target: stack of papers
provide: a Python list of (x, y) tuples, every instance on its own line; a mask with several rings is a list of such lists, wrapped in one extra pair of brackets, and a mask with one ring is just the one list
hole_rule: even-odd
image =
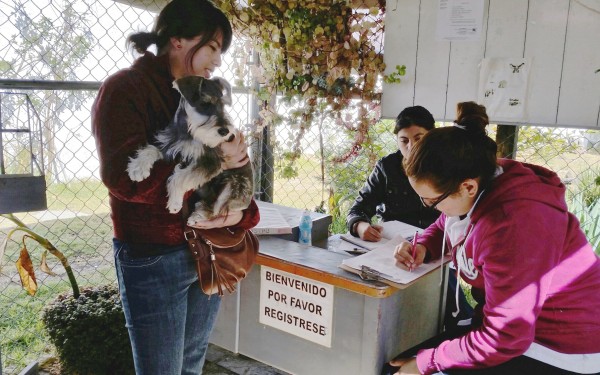
[(370, 273), (365, 276), (370, 276), (369, 278), (384, 282), (390, 285), (401, 288), (434, 270), (444, 263), (448, 261), (450, 257), (446, 256), (443, 260), (438, 259), (429, 263), (423, 264), (411, 271), (407, 270), (406, 268), (396, 264), (394, 253), (396, 245), (401, 242), (406, 240), (400, 236), (398, 236), (390, 240), (361, 255), (343, 260), (340, 268), (354, 273), (359, 275), (364, 274), (365, 266)]
[(388, 221), (378, 224), (383, 227), (382, 237), (384, 238), (391, 239), (399, 235), (411, 241), (416, 232), (420, 233), (423, 232), (423, 229), (403, 222), (397, 221)]
[(260, 216), (260, 220), (256, 227), (252, 228), (251, 230), (254, 234), (259, 235), (292, 234), (292, 227), (284, 217), (280, 211), (280, 210), (275, 207), (263, 204), (257, 201), (259, 208)]
[(341, 239), (348, 244), (341, 245), (341, 250), (347, 250), (356, 247), (368, 250), (371, 250), (378, 247), (399, 236), (409, 241), (411, 241), (416, 232), (421, 233), (423, 229), (398, 221), (389, 221), (378, 224), (383, 227), (382, 238), (379, 242), (372, 242), (363, 240), (348, 233), (340, 235)]

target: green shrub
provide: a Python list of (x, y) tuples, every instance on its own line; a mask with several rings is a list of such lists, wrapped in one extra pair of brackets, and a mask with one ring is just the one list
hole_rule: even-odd
[[(394, 122), (389, 120), (381, 120), (371, 127), (365, 140), (361, 145), (361, 150), (354, 156), (341, 162), (328, 162), (326, 166), (328, 175), (333, 176), (328, 202), (328, 211), (332, 216), (333, 221), (329, 231), (334, 234), (346, 232), (346, 216), (354, 201), (378, 160), (391, 153), (397, 151), (396, 137), (393, 133)], [(334, 152), (333, 156), (338, 156)]]
[(51, 342), (55, 345), (59, 355), (63, 369), (68, 373), (96, 375), (105, 374), (134, 374), (132, 354), (121, 303), (119, 297), (118, 288), (114, 285), (106, 285), (97, 287), (83, 288), (78, 298), (74, 298), (71, 293), (62, 294), (43, 308), (42, 319)]
[(583, 202), (586, 206), (591, 208), (600, 198), (600, 169), (596, 168), (585, 171), (579, 175), (577, 179), (578, 183), (579, 194), (583, 195)]
[(579, 219), (581, 228), (585, 234), (596, 254), (600, 255), (600, 199), (598, 199), (590, 205), (586, 205), (583, 195), (572, 196), (569, 202), (569, 210)]
[(580, 174), (577, 179), (575, 184), (569, 184), (566, 197), (569, 209), (572, 213), (576, 215), (580, 222), (580, 226), (597, 254), (600, 255), (600, 169), (595, 169), (586, 171)]

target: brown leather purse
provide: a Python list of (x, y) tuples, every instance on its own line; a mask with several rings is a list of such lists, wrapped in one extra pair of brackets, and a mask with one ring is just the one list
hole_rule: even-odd
[(185, 237), (188, 242), (188, 246), (195, 261), (199, 280), (199, 286), (205, 294), (210, 295), (218, 293), (221, 297), (226, 289), (229, 293), (235, 292), (236, 284), (248, 274), (254, 262), (259, 250), (259, 243), (256, 235), (249, 230), (238, 228), (223, 228), (201, 229), (193, 228), (188, 226), (184, 232)]

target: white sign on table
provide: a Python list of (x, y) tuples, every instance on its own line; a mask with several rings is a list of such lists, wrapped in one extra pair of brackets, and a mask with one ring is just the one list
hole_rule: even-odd
[(333, 286), (261, 265), (260, 309), (259, 316), (259, 322), (321, 345), (330, 348), (332, 335), (333, 301), (334, 288)]

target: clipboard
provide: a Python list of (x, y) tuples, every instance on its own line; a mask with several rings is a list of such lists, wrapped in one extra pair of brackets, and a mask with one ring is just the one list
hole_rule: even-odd
[(448, 255), (442, 259), (438, 259), (428, 263), (423, 264), (412, 271), (406, 270), (395, 264), (395, 260), (393, 255), (396, 244), (403, 240), (403, 238), (398, 241), (393, 241), (393, 243), (387, 243), (380, 246), (373, 250), (361, 255), (343, 260), (339, 267), (345, 270), (356, 274), (364, 280), (368, 280), (379, 281), (391, 286), (401, 289), (405, 288), (415, 282), (420, 278), (438, 269), (451, 259)]

